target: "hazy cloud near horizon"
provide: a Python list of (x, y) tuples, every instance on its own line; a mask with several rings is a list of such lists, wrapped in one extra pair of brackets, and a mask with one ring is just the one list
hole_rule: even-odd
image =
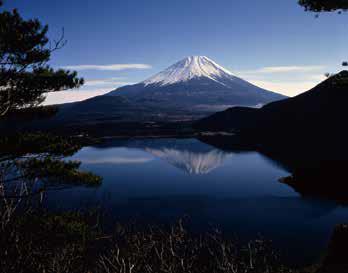
[(317, 65), (315, 66), (273, 66), (263, 67), (258, 69), (252, 70), (241, 71), (241, 73), (246, 74), (259, 74), (278, 73), (289, 73), (293, 72), (300, 73), (314, 72), (321, 71), (327, 67), (323, 65)]
[(85, 82), (83, 86), (78, 89), (63, 91), (55, 92), (51, 92), (47, 94), (46, 99), (42, 104), (44, 105), (60, 104), (81, 101), (93, 97), (105, 94), (117, 88), (122, 86), (134, 84), (132, 81), (128, 81), (128, 77), (108, 77), (92, 78), (85, 75), (94, 75), (92, 74), (85, 74), (85, 71), (99, 71), (99, 75), (105, 75), (109, 76), (114, 71), (121, 72), (119, 71), (140, 70), (152, 69), (152, 66), (148, 64), (141, 64), (129, 63), (127, 64), (119, 64), (97, 65), (71, 65), (61, 66), (62, 68), (72, 70), (80, 71), (79, 76), (85, 77)]
[(114, 88), (118, 86), (129, 85), (134, 84), (134, 82), (130, 82), (126, 81), (126, 78), (116, 77), (112, 77), (114, 78), (95, 79), (86, 80), (84, 84), (84, 87), (94, 87), (98, 86), (100, 87), (104, 87), (108, 86), (109, 87)]
[(105, 91), (97, 90), (87, 90), (83, 91), (75, 90), (67, 91), (52, 92), (48, 93), (45, 100), (42, 105), (48, 105), (59, 104), (75, 102), (80, 101), (108, 93), (108, 92), (112, 90)]
[(236, 71), (235, 74), (240, 77), (256, 85), (265, 89), (283, 94), (289, 96), (295, 96), (309, 90), (314, 87), (325, 79), (325, 74), (327, 71), (328, 67), (324, 65), (299, 65), (295, 66), (273, 66), (263, 67), (251, 70), (246, 70)]
[(79, 71), (84, 70), (90, 70), (109, 71), (119, 71), (123, 70), (140, 69), (151, 69), (152, 67), (151, 65), (147, 64), (115, 64), (97, 65), (84, 64), (80, 65), (73, 65), (63, 66), (64, 69), (75, 70)]
[(48, 93), (45, 101), (44, 101), (43, 105), (47, 105), (67, 103), (73, 102), (80, 101), (93, 97), (105, 94), (121, 86), (130, 85), (135, 83), (131, 82), (127, 82), (127, 78), (121, 77), (111, 77), (113, 78), (87, 79), (82, 87), (78, 89)]

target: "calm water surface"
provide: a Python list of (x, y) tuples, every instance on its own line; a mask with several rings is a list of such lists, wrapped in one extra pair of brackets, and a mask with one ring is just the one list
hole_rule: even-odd
[(117, 140), (95, 147), (86, 147), (71, 157), (82, 162), (82, 168), (103, 176), (104, 180), (102, 186), (96, 189), (74, 188), (50, 194), (47, 198), (49, 205), (61, 208), (83, 208), (101, 205), (113, 221), (129, 221), (133, 219), (154, 224), (168, 224), (183, 216), (189, 216), (189, 227), (194, 231), (205, 231), (217, 226), (228, 236), (237, 236), (242, 240), (256, 239), (259, 234), (268, 239), (273, 240), (274, 244), (293, 263), (309, 263), (317, 259), (325, 249), (334, 226), (348, 220), (348, 209), (329, 201), (302, 198), (290, 187), (279, 182), (280, 178), (290, 174), (278, 164), (256, 152), (226, 152), (194, 139), (153, 139), (149, 140)]

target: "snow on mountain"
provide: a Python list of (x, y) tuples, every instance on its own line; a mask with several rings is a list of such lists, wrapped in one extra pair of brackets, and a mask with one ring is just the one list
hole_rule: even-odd
[(250, 106), (263, 105), (266, 103), (284, 98), (284, 96), (258, 87), (234, 75), (229, 71), (205, 56), (191, 56), (185, 58), (157, 74), (144, 81), (137, 84), (121, 87), (107, 94), (107, 96), (120, 96), (126, 98), (128, 101), (142, 105), (150, 106), (154, 109), (174, 109), (179, 110), (186, 109), (204, 114), (201, 110), (211, 112), (221, 111), (233, 106)]
[(229, 78), (232, 79), (237, 79), (232, 73), (205, 56), (190, 56), (176, 63), (163, 71), (148, 79), (142, 82), (145, 86), (153, 84), (157, 84), (163, 86), (180, 82), (190, 81), (191, 79), (203, 77), (208, 78), (223, 85), (226, 85), (220, 80)]
[(140, 83), (121, 87), (104, 95), (70, 105), (60, 110), (58, 115), (61, 120), (80, 120), (104, 122), (110, 122), (116, 120), (120, 122), (147, 122), (151, 121), (171, 122), (195, 120), (209, 115), (218, 111), (222, 111), (234, 106), (250, 106), (254, 107), (285, 98), (284, 96), (258, 87), (236, 76), (205, 56), (191, 56), (180, 61), (154, 76)]

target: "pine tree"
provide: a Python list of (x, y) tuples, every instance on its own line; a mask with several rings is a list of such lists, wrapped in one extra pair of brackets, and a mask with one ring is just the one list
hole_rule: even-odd
[[(55, 70), (48, 65), (52, 53), (61, 48), (67, 43), (64, 37), (64, 30), (59, 40), (51, 41), (47, 38), (48, 26), (43, 24), (37, 19), (24, 20), (16, 9), (9, 11), (0, 11), (0, 116), (5, 115), (11, 111), (16, 109), (36, 106), (42, 103), (45, 99), (45, 94), (48, 92), (60, 91), (80, 87), (83, 83), (83, 79), (77, 77), (77, 73), (63, 69)], [(0, 0), (0, 10), (2, 7), (2, 1)]]

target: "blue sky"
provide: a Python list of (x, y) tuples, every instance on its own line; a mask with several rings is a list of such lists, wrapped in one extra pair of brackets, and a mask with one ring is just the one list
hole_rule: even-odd
[(106, 92), (124, 84), (140, 82), (184, 57), (192, 55), (206, 55), (235, 74), (260, 86), (292, 96), (308, 89), (321, 81), (325, 72), (336, 72), (341, 69), (340, 63), (348, 58), (347, 14), (338, 15), (334, 13), (321, 14), (317, 20), (313, 13), (306, 13), (297, 4), (297, 0), (255, 0), (251, 1), (239, 0), (177, 0), (173, 1), (159, 0), (129, 0), (125, 1), (113, 0), (57, 0), (7, 0), (5, 4), (6, 9), (16, 7), (25, 18), (37, 17), (44, 23), (49, 24), (50, 30), (49, 35), (53, 38), (58, 38), (63, 27), (68, 44), (52, 56), (51, 64), (55, 67), (73, 67), (86, 79), (86, 85), (78, 91), (70, 93), (66, 92), (50, 97), (50, 101), (75, 100)]

